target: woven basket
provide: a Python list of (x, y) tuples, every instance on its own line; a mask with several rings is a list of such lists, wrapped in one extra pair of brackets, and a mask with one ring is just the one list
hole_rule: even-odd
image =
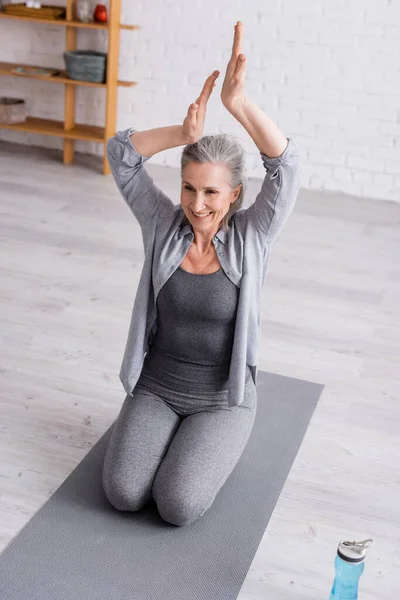
[(63, 54), (67, 72), (69, 78), (76, 80), (104, 83), (106, 76), (106, 72), (107, 54), (101, 52), (81, 50), (75, 51), (65, 51)]
[(6, 123), (8, 124), (26, 122), (26, 105), (24, 100), (15, 98), (0, 97), (0, 123)]
[(23, 4), (9, 4), (5, 5), (3, 10), (7, 14), (15, 16), (22, 16), (38, 18), (49, 19), (61, 19), (65, 18), (65, 14), (66, 12), (64, 7), (55, 6), (47, 5), (42, 5), (41, 8), (29, 8), (25, 6), (27, 5)]

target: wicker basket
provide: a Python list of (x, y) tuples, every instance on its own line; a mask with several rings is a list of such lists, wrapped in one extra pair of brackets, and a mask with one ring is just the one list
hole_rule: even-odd
[(24, 100), (15, 98), (0, 97), (0, 123), (5, 123), (9, 124), (16, 123), (22, 123), (26, 121), (26, 105)]
[(101, 52), (81, 50), (76, 51), (67, 51), (63, 53), (65, 63), (68, 77), (72, 79), (100, 83), (105, 83), (106, 71), (107, 54)]
[(42, 5), (41, 8), (29, 8), (23, 3), (19, 4), (6, 4), (3, 9), (5, 13), (11, 15), (16, 16), (33, 17), (47, 19), (64, 19), (66, 12), (64, 7), (47, 5)]

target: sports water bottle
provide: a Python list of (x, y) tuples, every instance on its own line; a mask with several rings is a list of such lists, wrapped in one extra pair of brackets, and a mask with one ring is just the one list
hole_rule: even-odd
[(364, 570), (364, 559), (368, 548), (374, 544), (373, 539), (367, 539), (360, 542), (342, 541), (339, 543), (334, 563), (335, 569), (335, 576), (329, 600), (358, 600), (358, 586), (360, 577)]

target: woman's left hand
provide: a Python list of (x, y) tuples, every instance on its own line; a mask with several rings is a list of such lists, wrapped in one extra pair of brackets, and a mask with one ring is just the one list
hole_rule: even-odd
[(242, 106), (245, 101), (244, 87), (245, 79), (246, 58), (242, 51), (243, 24), (239, 20), (235, 26), (234, 40), (231, 57), (228, 64), (221, 92), (221, 99), (224, 106), (229, 110)]

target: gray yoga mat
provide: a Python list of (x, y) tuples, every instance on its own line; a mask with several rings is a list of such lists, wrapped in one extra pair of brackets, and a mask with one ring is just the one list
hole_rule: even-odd
[(116, 511), (107, 501), (101, 483), (103, 457), (112, 425), (56, 491), (9, 544), (0, 557), (0, 600), (233, 600), (237, 597), (304, 436), (323, 389), (323, 385), (259, 371), (257, 382), (258, 409), (254, 426), (248, 443), (235, 468), (217, 495), (212, 506), (202, 517), (188, 526), (178, 527), (163, 521), (153, 500), (140, 511), (133, 513)]

